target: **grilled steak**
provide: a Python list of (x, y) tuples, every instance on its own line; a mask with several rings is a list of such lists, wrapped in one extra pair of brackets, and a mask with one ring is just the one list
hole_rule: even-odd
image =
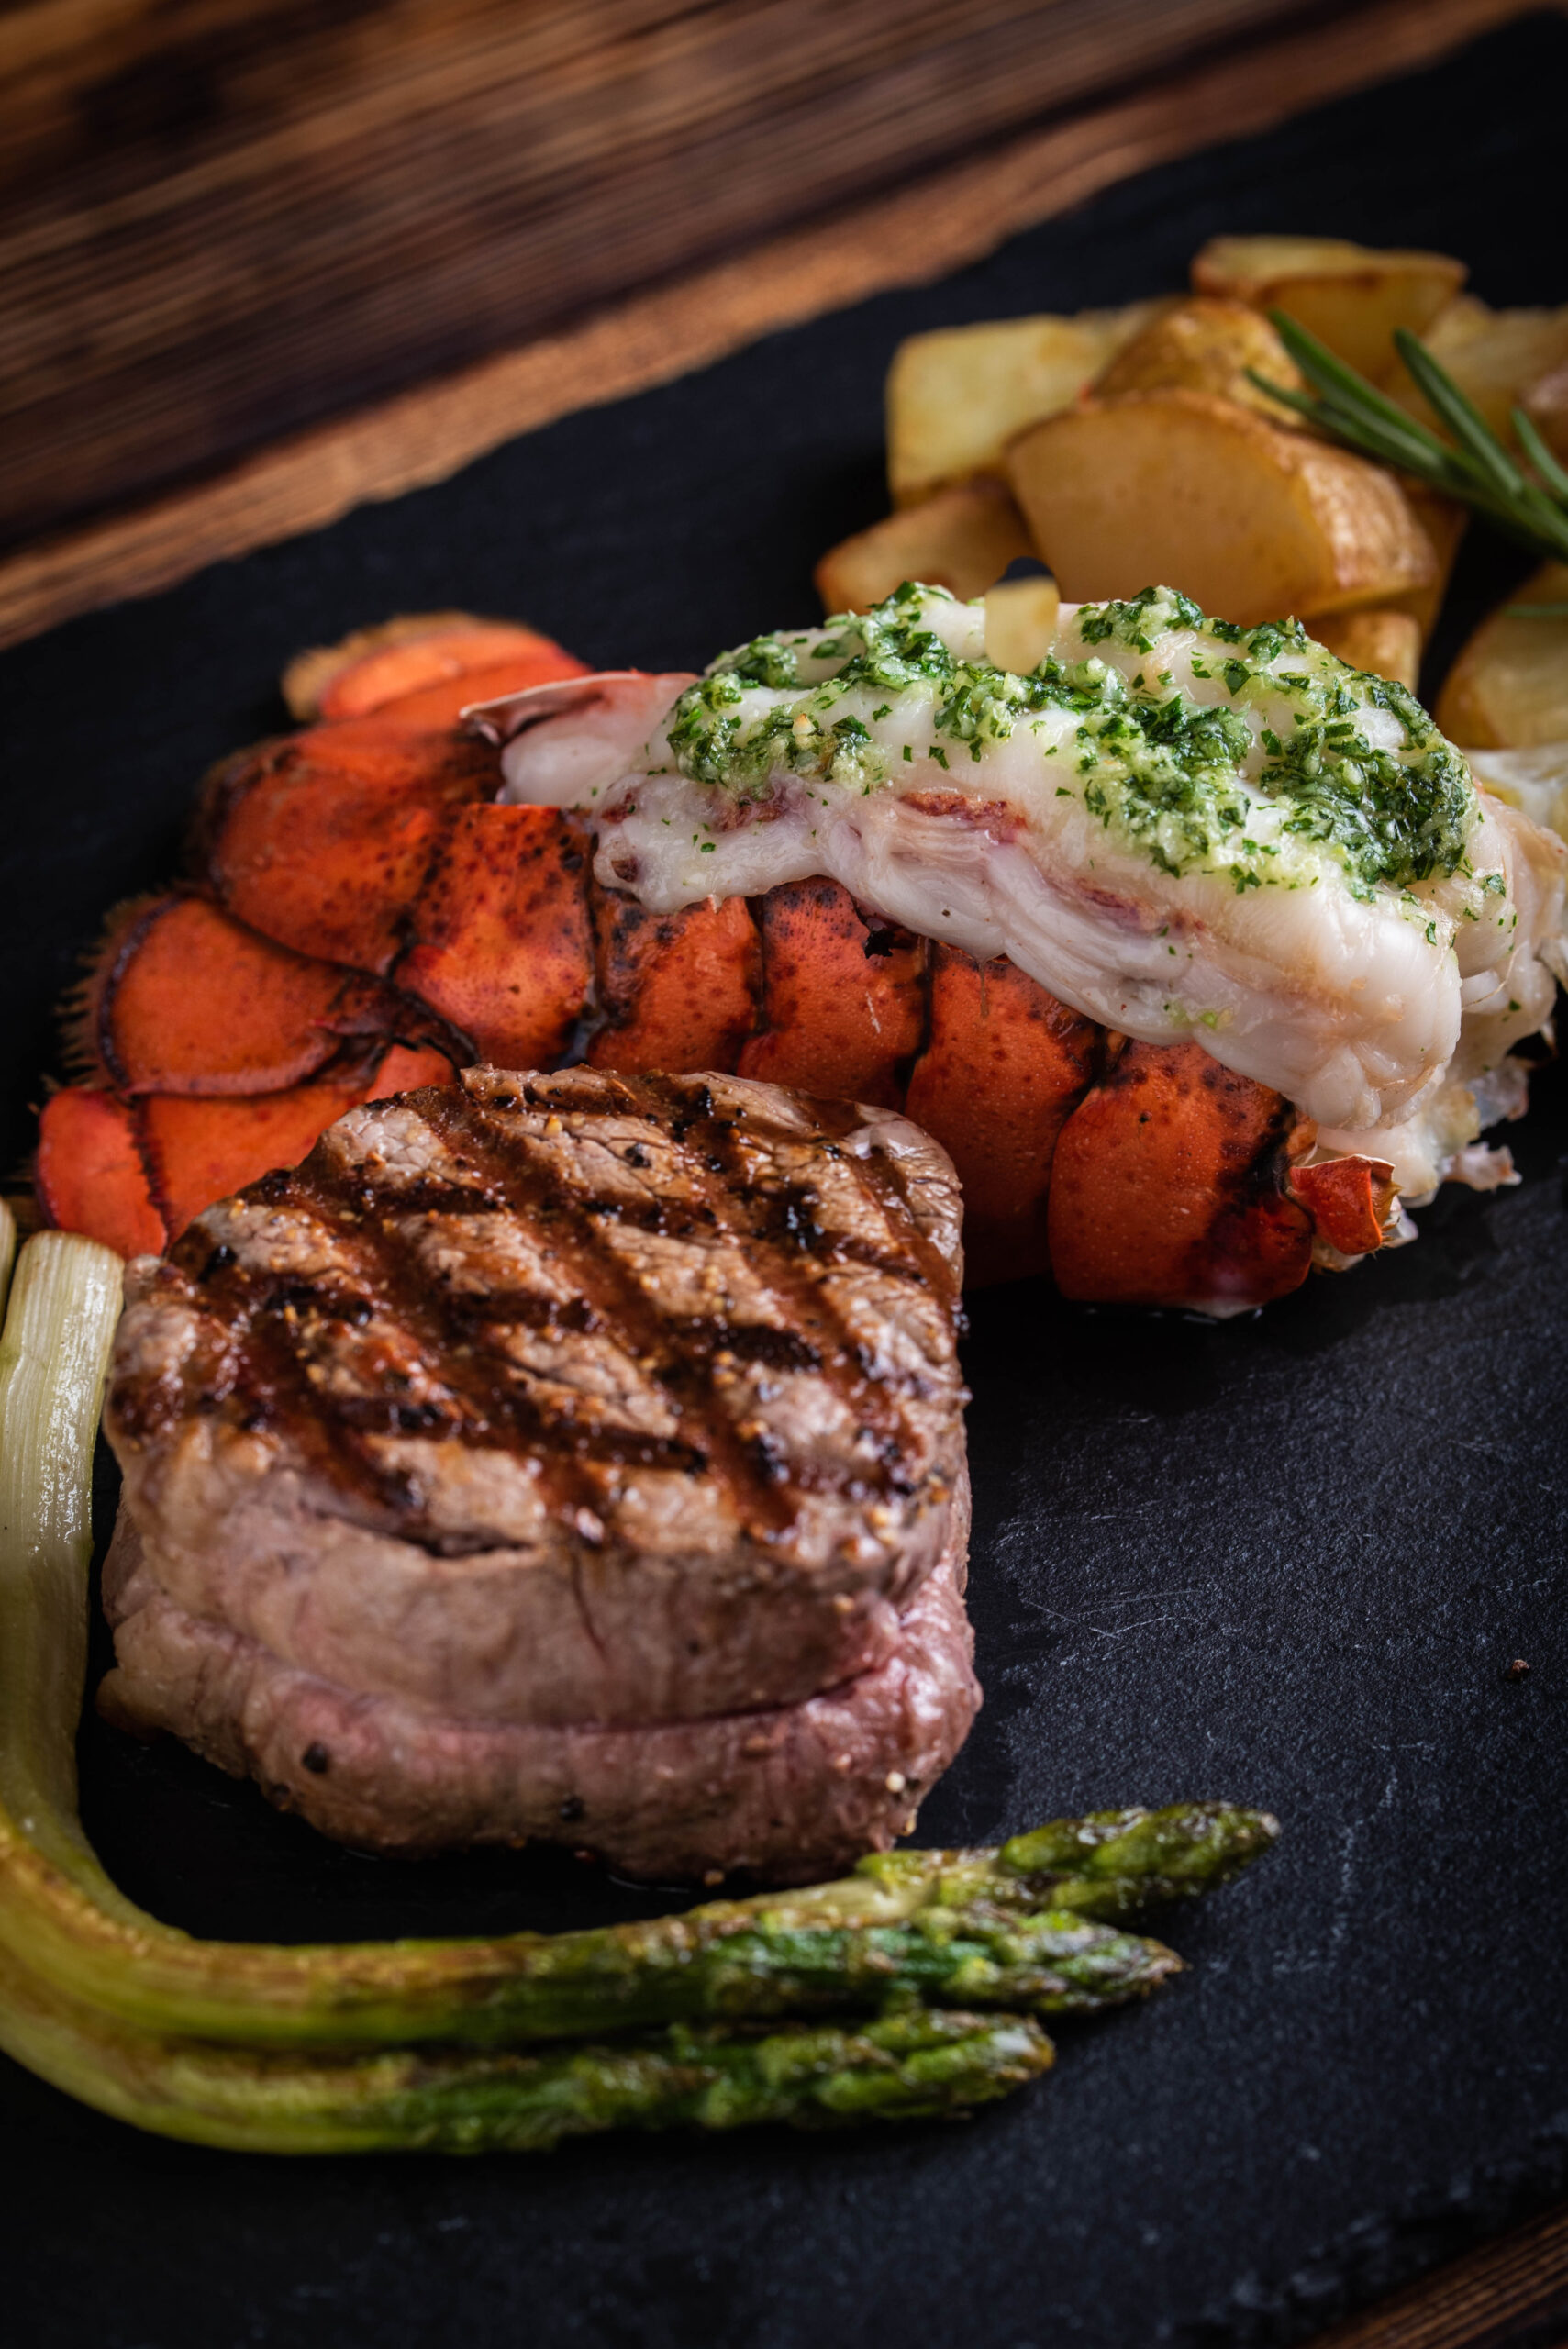
[(162, 1263), (133, 1268), (106, 1419), (155, 1580), (189, 1620), (227, 1630), (312, 1681), (469, 1724), (640, 1724), (791, 1705), (890, 1659), (905, 1610), (953, 1539), (964, 1452), (955, 1343), (959, 1205), (951, 1165), (938, 1147), (894, 1113), (828, 1104), (734, 1077), (626, 1077), (579, 1067), (549, 1077), (489, 1069), (346, 1115), (296, 1171), (273, 1174), (202, 1215)]
[(811, 1881), (908, 1830), (920, 1798), (962, 1744), (979, 1701), (960, 1583), (967, 1511), (952, 1520), (952, 1549), (911, 1600), (892, 1654), (849, 1682), (792, 1706), (638, 1728), (532, 1725), (442, 1718), (384, 1698), (367, 1698), (281, 1663), (255, 1642), (182, 1610), (161, 1586), (123, 1510), (104, 1579), (120, 1662), (101, 1699), (128, 1727), (172, 1731), (230, 1773), (258, 1777), (272, 1800), (346, 1842), (412, 1855), (454, 1844), (546, 1840), (590, 1849), (628, 1875), (669, 1878), (740, 1872), (778, 1882)]

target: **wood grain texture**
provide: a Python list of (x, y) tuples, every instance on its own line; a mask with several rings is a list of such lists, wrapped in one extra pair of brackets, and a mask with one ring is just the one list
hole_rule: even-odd
[(1378, 2304), (1361, 2317), (1319, 2337), (1318, 2349), (1559, 2349), (1568, 2339), (1568, 2206), (1561, 2208), (1436, 2272), (1416, 2286)]
[(1138, 171), (1224, 138), (1252, 134), (1310, 106), (1433, 59), (1480, 30), (1525, 12), (1529, 0), (1382, 0), (1329, 24), (1240, 48), (1235, 54), (924, 179), (895, 194), (778, 239), (356, 416), (282, 440), (206, 483), (0, 558), (0, 644), (20, 640), (84, 609), (167, 586), (207, 564), (328, 523), (355, 506), (439, 481), (506, 440), (584, 406), (614, 400), (713, 361), (753, 340), (888, 287), (935, 279), (990, 250), (1006, 237)]
[(0, 313), (6, 320), (0, 388), (0, 541), (16, 540), (549, 328), (608, 300), (854, 198), (1207, 45), (1277, 22), (1303, 0), (39, 0), (0, 15)]

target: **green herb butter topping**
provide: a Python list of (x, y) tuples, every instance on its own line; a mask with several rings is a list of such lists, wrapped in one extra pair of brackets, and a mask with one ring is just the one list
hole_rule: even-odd
[(910, 785), (909, 765), (929, 759), (958, 779), (1025, 728), (1040, 736), (1040, 754), (1058, 758), (1053, 796), (1073, 797), (1126, 849), (1136, 849), (1165, 874), (1222, 874), (1236, 890), (1311, 885), (1324, 853), (1341, 866), (1357, 897), (1462, 872), (1478, 805), (1465, 764), (1405, 687), (1348, 668), (1292, 619), (1247, 628), (1207, 618), (1189, 598), (1167, 588), (1077, 609), (1051, 653), (1026, 676), (951, 650), (941, 606), (962, 612), (943, 591), (906, 584), (867, 614), (838, 616), (823, 630), (765, 635), (723, 656), (678, 700), (667, 733), (680, 774), (741, 801), (769, 798), (786, 776), (859, 793)]

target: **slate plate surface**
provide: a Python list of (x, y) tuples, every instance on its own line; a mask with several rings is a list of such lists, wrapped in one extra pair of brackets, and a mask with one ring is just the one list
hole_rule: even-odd
[[(1568, 2188), (1568, 1982), (1562, 1916), (1568, 1358), (1568, 1085), (1551, 1070), (1515, 1142), (1526, 1181), (1487, 1201), (1454, 1193), (1423, 1216), (1419, 1245), (1229, 1328), (1068, 1311), (1035, 1285), (980, 1297), (968, 1349), (977, 1515), (972, 1597), (988, 1702), (966, 1753), (922, 1815), (921, 1841), (982, 1840), (1076, 1808), (1218, 1792), (1274, 1808), (1286, 1839), (1256, 1875), (1171, 1930), (1195, 1970), (1151, 2008), (1062, 2035), (1055, 2077), (970, 2126), (866, 2138), (594, 2144), (542, 2161), (264, 2163), (139, 2140), (10, 2068), (0, 2069), (7, 2337), (100, 2349), (385, 2344), (861, 2344), (1234, 2343), (1291, 2341)], [(171, 871), (195, 775), (209, 758), (281, 721), (269, 684), (290, 651), (391, 610), (461, 605), (530, 617), (597, 662), (688, 666), (763, 626), (810, 618), (809, 564), (827, 543), (880, 511), (880, 380), (894, 341), (915, 328), (1175, 289), (1193, 248), (1217, 229), (1299, 228), (1459, 251), (1495, 303), (1568, 299), (1560, 182), (1568, 23), (1518, 25), (1445, 67), (1124, 185), (937, 288), (889, 295), (768, 342), (704, 374), (519, 441), (449, 484), (62, 631), (0, 661), (11, 736), (4, 928), (6, 1153), (24, 1152), (40, 1070), (55, 1063), (50, 1008), (108, 903)], [(566, 1923), (659, 1906), (562, 1859), (394, 1866), (338, 1853), (181, 1753), (134, 1749), (89, 1720), (83, 1740), (84, 1815), (106, 1863), (135, 1898), (199, 1932), (299, 1938)], [(1466, 554), (1460, 620), (1507, 588), (1523, 564), (1479, 539)]]

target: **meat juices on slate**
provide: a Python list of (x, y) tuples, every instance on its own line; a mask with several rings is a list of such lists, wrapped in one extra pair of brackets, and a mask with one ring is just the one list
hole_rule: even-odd
[[(494, 1070), (349, 1113), (305, 1162), (205, 1212), (163, 1262), (133, 1269), (106, 1413), (139, 1542), (108, 1579), (119, 1663), (106, 1697), (118, 1715), (176, 1732), (330, 1831), (397, 1849), (550, 1835), (644, 1870), (745, 1867), (787, 1875), (797, 1847), (814, 1867), (890, 1840), (961, 1742), (977, 1702), (961, 1602), (968, 1506), (956, 1349), (959, 1197), (945, 1155), (895, 1113), (820, 1102), (735, 1077), (629, 1078), (581, 1068), (544, 1076)], [(647, 1798), (656, 1778), (668, 1829), (657, 1829)]]

